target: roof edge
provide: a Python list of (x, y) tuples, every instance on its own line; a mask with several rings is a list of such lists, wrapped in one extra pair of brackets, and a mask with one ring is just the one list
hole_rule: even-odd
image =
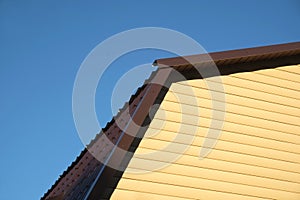
[(228, 63), (233, 64), (240, 62), (251, 62), (254, 60), (256, 61), (268, 58), (276, 58), (285, 56), (300, 55), (300, 42), (291, 42), (293, 43), (278, 44), (266, 46), (248, 48), (242, 49), (225, 51), (209, 53), (205, 54), (201, 54), (168, 58), (158, 59), (153, 62), (153, 65), (161, 68), (166, 67), (172, 67), (180, 70), (181, 67), (193, 66), (210, 62), (214, 62), (218, 67)]

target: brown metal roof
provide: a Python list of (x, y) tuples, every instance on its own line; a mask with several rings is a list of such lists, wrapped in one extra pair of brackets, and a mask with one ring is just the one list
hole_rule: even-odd
[[(268, 46), (229, 51), (210, 53), (209, 56), (204, 54), (182, 57), (159, 59), (153, 63), (160, 67), (131, 98), (119, 112), (117, 116), (108, 123), (101, 133), (96, 136), (89, 146), (99, 151), (99, 155), (105, 157), (112, 151), (112, 147), (105, 151), (101, 150), (101, 135), (105, 134), (113, 143), (120, 138), (120, 143), (116, 144), (127, 151), (134, 152), (141, 140), (128, 135), (121, 135), (122, 131), (117, 125), (115, 120), (123, 120), (125, 124), (129, 122), (128, 117), (124, 117), (124, 113), (129, 109), (134, 122), (142, 127), (150, 123), (150, 119), (148, 116), (149, 109), (155, 104), (159, 104), (168, 90), (165, 86), (169, 86), (176, 80), (168, 68), (173, 68), (185, 75), (187, 79), (202, 78), (194, 67), (210, 67), (212, 63), (217, 66), (221, 74), (229, 74), (238, 72), (249, 71), (285, 65), (300, 63), (300, 42)], [(102, 173), (98, 176), (103, 164), (93, 157), (85, 148), (77, 158), (59, 178), (49, 190), (44, 195), (41, 199), (83, 199), (89, 191), (89, 199), (95, 199), (101, 196), (101, 199), (109, 199), (109, 198), (123, 173), (106, 166)], [(125, 168), (130, 159), (127, 155), (117, 155), (113, 154), (111, 160), (115, 161), (118, 160)], [(145, 129), (134, 130), (136, 135), (144, 135)], [(150, 83), (152, 79), (160, 78), (161, 84)], [(89, 188), (94, 182), (95, 184), (90, 192)], [(100, 149), (96, 148), (100, 145)]]

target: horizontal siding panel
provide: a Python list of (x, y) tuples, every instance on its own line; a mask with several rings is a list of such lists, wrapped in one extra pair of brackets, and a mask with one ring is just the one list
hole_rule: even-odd
[(133, 188), (138, 191), (143, 192), (147, 192), (151, 191), (152, 193), (164, 195), (171, 195), (183, 198), (200, 199), (226, 199), (235, 200), (239, 199), (240, 200), (241, 198), (247, 200), (262, 199), (266, 199), (266, 198), (262, 198), (247, 196), (245, 196), (233, 194), (221, 192), (209, 190), (203, 190), (194, 188), (177, 186), (165, 184), (142, 181), (127, 179), (123, 179), (119, 182), (119, 186), (120, 188), (129, 190)]
[(215, 115), (211, 116), (211, 114), (208, 109), (208, 112), (204, 112), (204, 109), (201, 109), (201, 113), (199, 117), (187, 114), (182, 113), (177, 113), (165, 110), (158, 110), (155, 116), (157, 119), (175, 121), (179, 123), (183, 123), (188, 122), (191, 124), (200, 125), (203, 120), (201, 119), (200, 121), (200, 117), (203, 117), (210, 119), (214, 119), (222, 121), (224, 120), (224, 123), (229, 122), (233, 122), (231, 123), (237, 122), (240, 124), (266, 129), (271, 130), (283, 132), (298, 135), (300, 135), (300, 126), (292, 125), (279, 122), (271, 121), (267, 119), (260, 119), (253, 117), (245, 116), (226, 112), (226, 113), (219, 111), (214, 111)]
[[(218, 138), (220, 141), (224, 141), (253, 146), (261, 147), (269, 149), (272, 149), (280, 151), (294, 153), (299, 154), (300, 150), (300, 145), (289, 143), (273, 140), (243, 134), (239, 134), (225, 131), (222, 131), (220, 137)], [(193, 144), (200, 145), (200, 141), (202, 137), (213, 138), (207, 136), (208, 128), (198, 127), (196, 132), (182, 131), (181, 132), (177, 131), (175, 132), (171, 130), (163, 130), (151, 128), (148, 129), (144, 137), (145, 139), (149, 138), (170, 141), (174, 140), (175, 137), (187, 137), (182, 139), (183, 142), (187, 141), (192, 136), (194, 140)], [(215, 130), (217, 134), (218, 130)]]
[[(266, 111), (232, 104), (224, 104), (214, 103), (214, 110), (219, 111), (226, 111), (226, 113), (236, 114), (245, 116), (254, 117), (260, 119), (265, 119), (283, 123), (299, 126), (300, 117), (297, 117), (285, 114), (275, 113), (270, 111)], [(176, 102), (170, 101), (166, 99), (161, 106), (161, 110), (165, 110), (179, 112), (186, 114), (194, 115), (198, 116), (202, 115), (207, 116), (211, 115), (212, 111), (212, 107), (211, 105), (212, 101), (206, 99), (202, 99), (196, 102), (190, 101), (188, 100), (194, 97), (188, 96), (183, 96), (187, 99), (182, 98)], [(185, 104), (190, 102), (191, 105)]]
[(297, 66), (289, 66), (278, 68), (278, 70), (280, 70), (288, 72), (295, 74), (296, 74), (300, 75), (300, 65), (295, 65)]
[(300, 82), (298, 74), (286, 72), (281, 70), (273, 69), (275, 70), (259, 70), (252, 73), (257, 74), (262, 74), (268, 76), (275, 77), (279, 79), (287, 80), (295, 82), (300, 83)]
[(134, 191), (134, 188), (130, 189), (132, 190), (116, 189), (115, 190), (111, 198), (109, 199), (124, 200), (184, 200), (188, 199), (186, 197), (184, 198), (176, 197), (168, 195), (164, 195), (149, 193), (149, 191), (145, 192)]
[[(139, 149), (136, 153), (135, 158), (131, 160), (128, 167), (131, 168), (138, 166), (141, 168), (145, 168), (146, 164), (149, 167), (159, 170), (165, 167), (168, 167), (171, 163), (180, 165), (193, 167), (206, 169), (210, 169), (241, 174), (249, 176), (253, 176), (266, 178), (284, 181), (295, 183), (300, 183), (300, 174), (298, 173), (285, 171), (274, 169), (257, 166), (247, 164), (231, 162), (209, 158), (206, 158), (201, 160), (197, 157), (189, 155), (184, 155), (168, 152), (161, 152), (150, 154), (144, 154), (145, 149)], [(170, 162), (170, 158), (178, 158), (174, 161)]]
[[(286, 142), (294, 144), (300, 144), (300, 136), (295, 135), (291, 134), (288, 134), (276, 131), (270, 130), (238, 124), (236, 123), (227, 122), (223, 124), (222, 130), (227, 131), (227, 132), (243, 134), (253, 136), (276, 140), (279, 141)], [(207, 119), (202, 117), (200, 123), (201, 124), (197, 126), (192, 124), (183, 123), (179, 124), (178, 122), (162, 119), (162, 120), (155, 118), (157, 119), (150, 124), (150, 128), (158, 129), (162, 129), (175, 132), (181, 132), (185, 133), (190, 131), (192, 135), (199, 131), (197, 127), (204, 128), (209, 128), (213, 130), (221, 130), (219, 127), (214, 127), (214, 124), (211, 124), (211, 119)], [(193, 128), (194, 132), (191, 132), (191, 126), (193, 126)]]
[[(207, 169), (199, 167), (190, 166), (186, 166), (178, 164), (173, 164), (161, 169), (156, 171), (161, 173), (178, 175), (190, 177), (195, 177), (195, 178), (212, 180), (224, 182), (253, 186), (265, 188), (278, 190), (299, 193), (300, 184), (291, 182), (255, 176), (223, 171), (211, 169)], [(131, 174), (138, 175), (142, 175), (142, 170), (145, 173), (151, 173), (151, 165), (134, 166), (130, 165), (134, 168), (129, 167), (127, 171), (131, 172), (137, 171)], [(156, 162), (158, 161), (153, 161)]]
[(123, 173), (123, 178), (134, 180), (137, 180), (143, 182), (145, 181), (158, 183), (177, 186), (181, 187), (201, 189), (204, 190), (210, 190), (222, 192), (248, 196), (252, 196), (264, 198), (276, 198), (283, 199), (288, 196), (290, 200), (291, 199), (300, 200), (300, 194), (280, 190), (266, 189), (268, 188), (257, 187), (239, 184), (225, 182), (205, 179), (201, 179), (197, 178), (171, 174), (162, 173), (158, 172), (151, 172), (140, 175), (138, 174)]
[[(267, 70), (262, 74), (258, 73), (261, 71), (247, 72), (232, 74), (228, 75), (231, 77), (236, 77), (241, 78), (255, 82), (263, 83), (280, 87), (294, 90), (299, 91), (300, 91), (299, 82), (295, 82), (291, 80), (288, 80), (288, 77), (285, 77), (284, 79), (276, 77), (277, 76), (269, 76), (267, 75)], [(293, 66), (288, 66), (276, 68), (276, 70), (280, 70), (284, 71), (288, 70), (292, 70), (294, 74), (298, 74), (300, 73), (300, 69), (299, 65), (295, 65)], [(274, 69), (269, 69), (268, 71), (272, 71)], [(263, 72), (262, 69), (261, 72)]]
[[(260, 99), (256, 99), (227, 94), (225, 94), (225, 98), (220, 92), (215, 92), (214, 101), (213, 101), (216, 108), (222, 108), (224, 104), (224, 100), (226, 100), (225, 103), (230, 105), (230, 104), (242, 106), (250, 108), (259, 109), (269, 111), (273, 111), (276, 113), (281, 113), (286, 115), (290, 115), (300, 117), (300, 108), (292, 107), (288, 105), (283, 105), (270, 102)], [(184, 89), (180, 91), (181, 93), (177, 92), (174, 95), (171, 90), (165, 97), (165, 101), (166, 100), (174, 102), (179, 102), (190, 105), (195, 105), (193, 104), (201, 105), (201, 101), (205, 101), (210, 100), (212, 105), (212, 99), (211, 95), (207, 90), (203, 89), (198, 89), (202, 91), (200, 91), (191, 95), (190, 93), (187, 93)]]
[[(224, 86), (224, 91), (222, 91), (222, 87), (218, 86), (213, 86), (213, 88), (211, 88), (211, 91), (221, 92), (225, 92), (225, 96), (226, 98), (227, 94), (239, 96), (256, 99), (279, 104), (294, 107), (300, 104), (300, 100), (296, 99), (293, 98), (292, 94), (289, 94), (287, 90), (286, 95), (290, 95), (292, 96), (288, 97), (279, 96), (275, 94), (266, 93), (261, 91), (257, 91), (243, 88), (236, 86)], [(201, 97), (202, 91), (198, 89), (204, 89), (211, 96), (211, 92), (207, 90), (208, 88), (204, 82), (189, 82), (188, 85), (184, 83), (180, 83), (174, 84), (174, 88), (170, 87), (171, 91), (175, 91), (179, 93), (188, 94)], [(193, 94), (191, 90), (192, 89), (187, 89), (190, 87), (193, 87)], [(177, 85), (181, 85), (181, 87), (179, 86)], [(222, 97), (221, 94), (220, 97)], [(220, 84), (215, 84), (218, 85)]]
[[(222, 84), (226, 90), (227, 87), (237, 87), (245, 89), (247, 89), (255, 91), (260, 91), (264, 93), (274, 94), (279, 96), (286, 97), (290, 98), (293, 97), (299, 100), (300, 98), (300, 94), (299, 96), (300, 91), (298, 90), (297, 89), (300, 88), (300, 83), (296, 86), (299, 86), (295, 89), (287, 88), (286, 85), (272, 85), (261, 82), (253, 81), (254, 77), (252, 75), (252, 80), (250, 80), (244, 79), (238, 76), (221, 76), (217, 78), (214, 77), (205, 79), (203, 80), (206, 80), (202, 82), (202, 88), (205, 84), (208, 89), (208, 85), (215, 84)], [(192, 86), (197, 86), (199, 87), (199, 80), (197, 83), (196, 81), (189, 83), (191, 82), (181, 82), (181, 84), (186, 85), (188, 85), (192, 83)], [(196, 83), (198, 84), (193, 84)]]
[[(233, 144), (232, 146), (224, 145), (225, 141), (219, 141), (211, 152), (208, 156), (208, 158), (224, 160), (225, 161), (230, 161), (238, 163), (249, 164), (256, 166), (288, 171), (291, 172), (300, 173), (300, 164), (295, 160), (283, 157), (277, 158), (280, 156), (267, 154), (270, 150), (264, 149), (263, 151), (259, 151), (254, 147), (248, 146), (249, 151), (247, 153), (247, 147), (242, 148), (242, 146), (239, 150), (237, 146), (241, 146), (243, 145)], [(141, 150), (141, 154), (146, 154), (150, 152), (161, 151), (166, 151), (179, 154), (183, 153), (187, 155), (198, 157), (202, 148), (206, 148), (208, 150), (209, 147), (202, 146), (198, 146), (185, 144), (179, 144), (174, 142), (169, 142), (158, 140), (152, 139), (143, 140), (140, 144), (139, 148), (144, 148), (147, 150)], [(294, 157), (297, 157), (299, 155), (294, 155)], [(283, 151), (281, 154), (285, 154)], [(146, 149), (151, 149), (150, 151)], [(258, 152), (253, 152), (256, 150)]]

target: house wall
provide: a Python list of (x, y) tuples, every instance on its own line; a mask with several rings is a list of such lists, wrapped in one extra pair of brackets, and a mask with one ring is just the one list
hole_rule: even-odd
[[(160, 106), (133, 157), (112, 195), (111, 199), (149, 199), (153, 200), (214, 199), (279, 199), (300, 200), (300, 194), (300, 73), (300, 64), (250, 72), (221, 76), (226, 96), (222, 95), (222, 87), (214, 87), (214, 93), (209, 92), (208, 85), (219, 84), (217, 80), (210, 78), (185, 81), (177, 83), (173, 83)], [(201, 150), (208, 150), (214, 144), (216, 136), (220, 134), (216, 144), (207, 156), (203, 158), (199, 157)], [(225, 105), (226, 112), (224, 116), (222, 109)], [(208, 130), (212, 131), (207, 139)]]

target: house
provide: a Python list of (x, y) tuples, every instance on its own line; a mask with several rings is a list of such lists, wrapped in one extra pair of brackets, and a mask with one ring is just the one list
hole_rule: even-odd
[[(123, 199), (179, 200), (188, 199), (284, 199), (295, 200), (300, 198), (300, 42), (212, 53), (208, 55), (197, 55), (156, 60), (154, 63), (158, 68), (116, 116), (77, 158), (45, 194), (42, 199), (49, 200), (72, 199), (87, 199), (91, 200), (106, 199), (118, 200)], [(212, 73), (210, 69), (216, 69), (221, 74)]]

